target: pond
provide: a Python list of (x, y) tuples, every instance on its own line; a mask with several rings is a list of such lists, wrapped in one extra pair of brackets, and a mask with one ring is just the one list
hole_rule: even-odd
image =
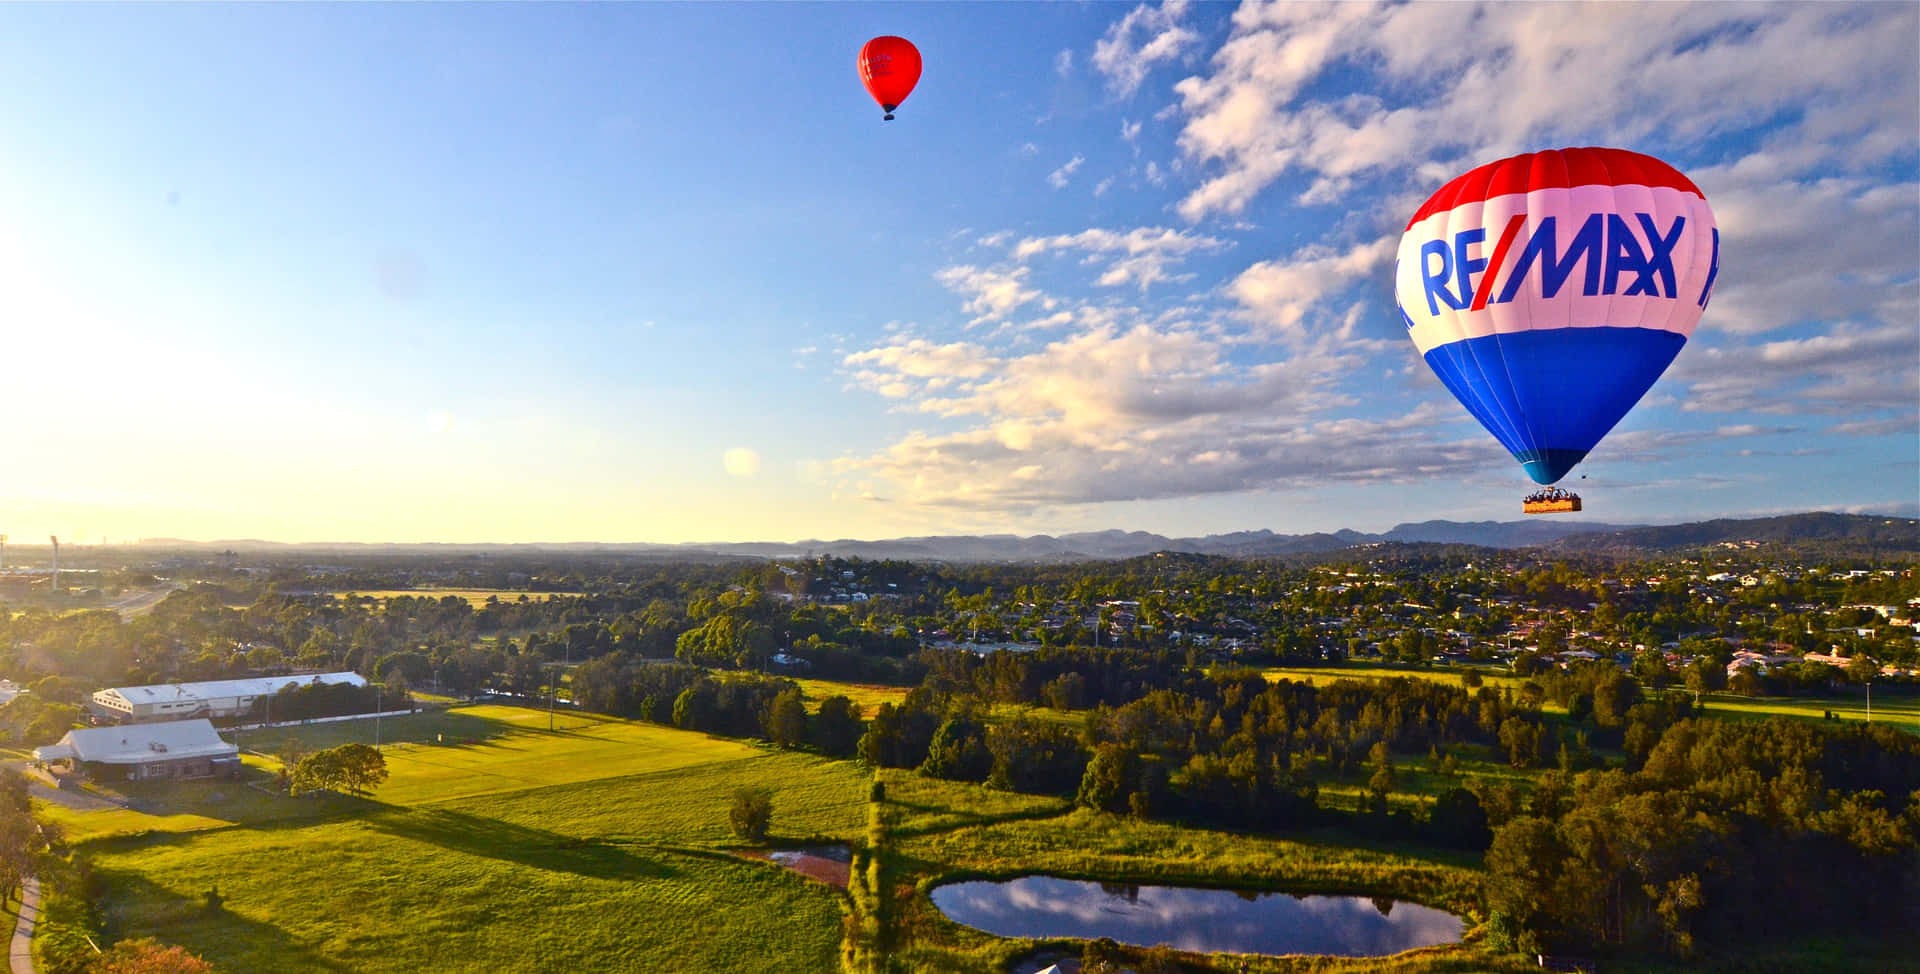
[(847, 887), (850, 875), (850, 848), (845, 845), (829, 845), (767, 851), (749, 851), (738, 853), (746, 857), (770, 861), (808, 877), (843, 889)]
[(956, 922), (1000, 936), (1100, 938), (1146, 947), (1164, 943), (1181, 950), (1204, 952), (1378, 956), (1458, 941), (1465, 927), (1460, 917), (1421, 905), (1351, 896), (1310, 895), (1087, 882), (1029, 875), (1005, 882), (975, 881), (938, 886), (930, 893), (935, 906)]

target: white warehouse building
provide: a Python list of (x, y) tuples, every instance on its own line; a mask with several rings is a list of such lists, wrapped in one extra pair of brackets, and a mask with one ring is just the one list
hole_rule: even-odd
[(315, 684), (347, 684), (366, 686), (366, 679), (353, 671), (321, 674), (251, 678), (193, 683), (165, 684), (101, 689), (92, 694), (90, 709), (99, 717), (131, 723), (245, 716), (258, 698), (271, 696), (288, 686)]

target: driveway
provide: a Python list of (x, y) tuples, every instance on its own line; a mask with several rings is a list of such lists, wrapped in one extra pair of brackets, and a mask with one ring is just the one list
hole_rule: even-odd
[(30, 762), (17, 761), (6, 764), (21, 773), (28, 779), (30, 796), (77, 811), (89, 811), (124, 807), (119, 803), (105, 798), (95, 793), (77, 789), (59, 789), (46, 784), (44, 779), (27, 771)]
[(22, 898), (10, 946), (10, 974), (35, 974), (31, 951), (31, 940), (38, 913), (39, 885), (37, 878), (30, 875), (24, 879), (22, 886)]

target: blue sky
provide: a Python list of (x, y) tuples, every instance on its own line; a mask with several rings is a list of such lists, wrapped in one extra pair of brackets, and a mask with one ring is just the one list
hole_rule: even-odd
[[(638, 4), (0, 5), (0, 317), (12, 342), (3, 530), (17, 537), (505, 541), (694, 541), (1121, 528), (1171, 533), (1376, 528), (1424, 518), (1512, 519), (1529, 482), (1420, 363), (1391, 306), (1391, 250), (1410, 210), (1454, 173), (1506, 154), (1572, 144), (1619, 144), (1671, 160), (1704, 188), (1727, 242), (1714, 303), (1674, 367), (1580, 469), (1591, 519), (1635, 523), (1811, 509), (1914, 511), (1920, 492), (1920, 81), (1920, 9), (1909, 5), (1608, 5)], [(859, 44), (882, 32), (912, 38), (927, 70), (894, 122), (883, 122), (854, 75)]]

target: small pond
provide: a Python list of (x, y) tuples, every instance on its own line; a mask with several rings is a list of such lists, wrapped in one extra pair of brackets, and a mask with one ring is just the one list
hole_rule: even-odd
[(943, 885), (930, 892), (935, 906), (956, 922), (1000, 936), (1101, 938), (1145, 947), (1165, 943), (1183, 951), (1354, 956), (1384, 956), (1419, 947), (1458, 942), (1465, 926), (1458, 916), (1420, 905), (1354, 896), (1310, 895), (1176, 887), (1125, 885), (1029, 876), (1002, 882), (976, 881)]
[(850, 848), (845, 845), (829, 845), (767, 851), (752, 851), (740, 853), (746, 857), (771, 861), (808, 877), (843, 889), (847, 887), (850, 875)]

